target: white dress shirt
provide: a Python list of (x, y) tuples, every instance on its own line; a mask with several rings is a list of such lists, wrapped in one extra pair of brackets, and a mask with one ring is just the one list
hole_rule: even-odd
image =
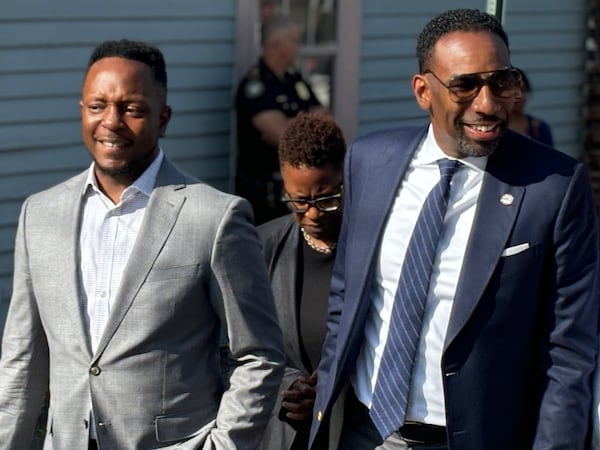
[[(406, 420), (415, 421), (442, 426), (446, 425), (441, 363), (444, 342), (465, 252), (475, 214), (477, 201), (481, 188), (487, 157), (468, 157), (460, 160), (464, 164), (453, 177), (447, 210), (434, 264), (427, 298), (418, 350), (411, 380)], [(440, 178), (437, 160), (447, 157), (437, 144), (430, 125), (428, 133), (413, 157), (398, 191), (383, 232), (376, 261), (375, 276), (370, 297), (371, 303), (365, 326), (365, 337), (351, 381), (358, 399), (369, 408), (387, 336), (392, 308), (406, 250), (419, 214), (426, 197)]]
[[(138, 235), (148, 201), (156, 180), (157, 174), (163, 159), (163, 154), (161, 149), (156, 158), (138, 179), (123, 191), (119, 203), (115, 205), (99, 188), (94, 173), (94, 163), (90, 166), (84, 192), (83, 213), (79, 242), (80, 248), (81, 301), (90, 336), (92, 351), (95, 352), (111, 312), (120, 284), (122, 275)], [(96, 438), (94, 423), (92, 419), (89, 437)]]

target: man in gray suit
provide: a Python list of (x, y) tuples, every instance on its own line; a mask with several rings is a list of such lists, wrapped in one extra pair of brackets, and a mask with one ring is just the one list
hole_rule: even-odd
[[(13, 294), (3, 339), (0, 366), (0, 449), (29, 448), (38, 413), (49, 388), (50, 398), (45, 449), (140, 449), (163, 448), (249, 449), (257, 446), (272, 410), (283, 371), (282, 336), (276, 321), (269, 282), (247, 201), (217, 191), (180, 172), (167, 160), (158, 144), (172, 113), (166, 102), (166, 69), (161, 51), (143, 43), (124, 40), (105, 42), (95, 49), (89, 61), (81, 103), (83, 140), (94, 161), (89, 170), (65, 182), (28, 198), (22, 208), (16, 240)], [(231, 354), (236, 363), (226, 390), (219, 367), (219, 339), (222, 329), (227, 331)]]

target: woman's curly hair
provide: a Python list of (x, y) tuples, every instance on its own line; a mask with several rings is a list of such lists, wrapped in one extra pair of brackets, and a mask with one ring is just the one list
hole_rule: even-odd
[(346, 144), (342, 132), (332, 117), (326, 114), (301, 112), (289, 123), (279, 143), (278, 150), (280, 164), (288, 164), (294, 167), (320, 167), (331, 164), (337, 167), (342, 167), (346, 150)]

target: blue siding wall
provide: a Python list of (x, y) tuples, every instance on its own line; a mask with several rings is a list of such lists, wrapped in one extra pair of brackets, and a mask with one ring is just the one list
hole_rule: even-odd
[(587, 33), (586, 23), (590, 2), (583, 0), (574, 0), (567, 2), (560, 0), (531, 0), (527, 2), (509, 1), (505, 23), (505, 27), (510, 39), (513, 64), (525, 70), (533, 88), (527, 108), (529, 112), (540, 117), (549, 122), (554, 136), (555, 146), (562, 151), (576, 157), (581, 157), (583, 150), (583, 123), (582, 108), (584, 103), (583, 84), (586, 78), (585, 65), (585, 41)]
[(481, 0), (454, 0), (451, 5), (437, 0), (421, 0), (417, 2), (407, 2), (395, 0), (363, 1), (363, 38), (361, 52), (359, 121), (359, 134), (378, 129), (414, 123), (425, 123), (427, 116), (416, 104), (411, 85), (412, 75), (418, 71), (415, 49), (417, 37), (423, 27), (433, 16), (450, 8), (485, 8), (485, 2)]
[(165, 54), (169, 79), (169, 102), (173, 108), (173, 117), (162, 145), (167, 155), (181, 167), (221, 189), (228, 188), (229, 171), (232, 91), (234, 58), (236, 0), (202, 1), (173, 0), (168, 2), (126, 1), (106, 0), (100, 3), (81, 2), (77, 0), (58, 0), (51, 2), (40, 0), (4, 0), (0, 22), (0, 327), (2, 323), (2, 310), (6, 308), (11, 287), (13, 243), (20, 206), (26, 196), (65, 179), (89, 166), (90, 160), (81, 142), (78, 100), (87, 60), (93, 47), (103, 40), (125, 38), (148, 41), (159, 46)]

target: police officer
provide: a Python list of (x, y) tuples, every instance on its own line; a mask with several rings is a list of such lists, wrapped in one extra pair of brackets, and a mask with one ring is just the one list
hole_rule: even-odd
[(311, 88), (293, 66), (298, 52), (300, 33), (299, 27), (287, 18), (277, 18), (263, 25), (261, 34), (262, 56), (257, 65), (251, 68), (245, 78), (239, 83), (236, 98), (238, 158), (237, 157), (236, 193), (248, 199), (254, 208), (256, 225), (289, 212), (281, 202), (282, 186), (277, 153), (277, 145), (288, 121), (302, 111), (309, 111), (323, 109)]

